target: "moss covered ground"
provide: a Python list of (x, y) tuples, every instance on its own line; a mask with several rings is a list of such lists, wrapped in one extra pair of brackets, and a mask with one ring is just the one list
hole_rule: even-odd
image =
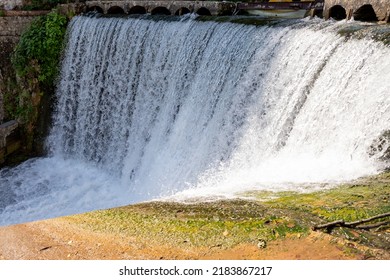
[[(211, 247), (231, 248), (240, 244), (253, 244), (261, 247), (274, 240), (303, 238), (311, 233), (314, 225), (330, 222), (337, 220), (353, 221), (371, 217), (375, 215), (390, 212), (390, 171), (373, 177), (365, 178), (324, 190), (307, 193), (289, 192), (275, 192), (263, 191), (246, 193), (247, 199), (220, 200), (212, 202), (183, 203), (154, 201), (112, 209), (96, 211), (78, 215), (66, 217), (67, 221), (83, 228), (97, 232), (107, 233), (146, 240), (152, 244), (164, 244), (179, 247)], [(370, 248), (390, 251), (390, 226), (388, 224), (369, 230), (362, 230), (350, 228), (335, 228), (331, 231), (325, 232), (336, 238), (346, 240)], [(377, 221), (390, 219), (389, 217)]]

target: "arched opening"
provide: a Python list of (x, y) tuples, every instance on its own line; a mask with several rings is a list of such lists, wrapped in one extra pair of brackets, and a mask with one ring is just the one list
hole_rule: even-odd
[(198, 9), (196, 13), (199, 15), (204, 16), (211, 16), (211, 12), (206, 8), (204, 7), (202, 7)]
[(154, 8), (151, 12), (151, 15), (171, 15), (171, 12), (165, 7), (158, 7)]
[(144, 7), (140, 6), (134, 6), (130, 8), (128, 12), (128, 14), (146, 14), (146, 9)]
[(124, 10), (122, 10), (124, 9), (118, 6), (113, 6), (109, 8), (107, 12), (107, 14), (125, 14)]
[(354, 12), (353, 15), (354, 19), (358, 21), (368, 21), (366, 22), (378, 21), (377, 15), (376, 14), (372, 6), (373, 5), (366, 4), (368, 5), (364, 5)]
[(98, 6), (91, 6), (93, 7), (88, 7), (87, 10), (87, 12), (95, 12), (103, 14), (104, 12), (102, 8)]
[(329, 17), (334, 19), (337, 20), (341, 20), (346, 19), (347, 15), (346, 16), (346, 11), (343, 7), (339, 5), (334, 5), (336, 6), (331, 7), (329, 11)]
[(190, 13), (190, 10), (189, 9), (185, 7), (182, 7), (178, 9), (175, 13), (175, 15), (182, 16), (180, 15), (184, 15)]

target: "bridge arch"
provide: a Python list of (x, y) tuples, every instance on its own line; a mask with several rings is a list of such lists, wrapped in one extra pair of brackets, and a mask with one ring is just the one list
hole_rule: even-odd
[(204, 7), (202, 7), (200, 8), (195, 12), (199, 15), (204, 16), (211, 16), (211, 14), (210, 10)]
[(346, 19), (347, 16), (345, 8), (340, 5), (334, 5), (336, 6), (332, 6), (329, 11), (329, 17), (334, 19), (337, 20), (341, 20)]
[(146, 14), (147, 12), (146, 8), (138, 5), (131, 7), (128, 12), (128, 14)]
[(114, 6), (110, 7), (107, 11), (107, 14), (125, 14), (125, 13), (124, 9), (118, 6)]
[(152, 8), (151, 15), (171, 15), (171, 12), (165, 7), (163, 7), (159, 6), (161, 7), (157, 7), (153, 9)]
[(182, 7), (178, 9), (175, 13), (175, 15), (178, 15), (179, 16), (187, 14), (191, 12), (188, 8), (184, 7)]
[(97, 6), (92, 6), (87, 8), (87, 12), (95, 12), (103, 14), (104, 12), (103, 8), (99, 6), (95, 5)]
[(362, 6), (353, 13), (353, 16), (355, 20), (360, 21), (365, 21), (369, 22), (378, 21), (378, 18), (376, 14), (374, 9), (373, 9), (372, 5), (368, 4)]

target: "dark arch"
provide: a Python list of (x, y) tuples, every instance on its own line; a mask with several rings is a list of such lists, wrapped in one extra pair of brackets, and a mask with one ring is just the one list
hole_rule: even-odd
[(334, 5), (336, 6), (332, 6), (329, 11), (329, 17), (334, 19), (337, 20), (341, 20), (346, 19), (347, 15), (346, 14), (346, 10), (340, 5)]
[(130, 8), (128, 12), (128, 14), (146, 14), (146, 12), (147, 12), (145, 7), (139, 6), (134, 6)]
[(368, 21), (366, 22), (378, 21), (377, 15), (376, 14), (372, 6), (373, 5), (367, 4), (365, 5), (364, 5), (355, 11), (353, 14), (354, 19), (358, 21)]
[(113, 6), (109, 8), (107, 12), (107, 14), (125, 14), (124, 9), (118, 6)]
[(171, 15), (171, 12), (165, 7), (158, 7), (154, 8), (151, 12), (151, 15)]
[(103, 8), (102, 8), (98, 6), (91, 6), (93, 7), (88, 7), (87, 10), (87, 12), (95, 12), (103, 14), (104, 13)]
[(175, 15), (179, 15), (178, 16), (190, 13), (190, 10), (189, 9), (185, 7), (182, 7), (178, 9), (175, 13)]
[(208, 8), (202, 7), (198, 9), (196, 13), (199, 15), (204, 16), (210, 16), (211, 14), (210, 10), (206, 9)]

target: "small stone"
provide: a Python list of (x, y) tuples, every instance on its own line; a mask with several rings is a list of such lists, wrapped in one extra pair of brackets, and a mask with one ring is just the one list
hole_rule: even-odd
[(259, 239), (259, 241), (257, 245), (257, 246), (259, 249), (263, 249), (267, 247), (267, 244), (265, 240), (261, 239)]
[(224, 237), (228, 236), (229, 233), (226, 229), (223, 233), (223, 236), (226, 236)]

